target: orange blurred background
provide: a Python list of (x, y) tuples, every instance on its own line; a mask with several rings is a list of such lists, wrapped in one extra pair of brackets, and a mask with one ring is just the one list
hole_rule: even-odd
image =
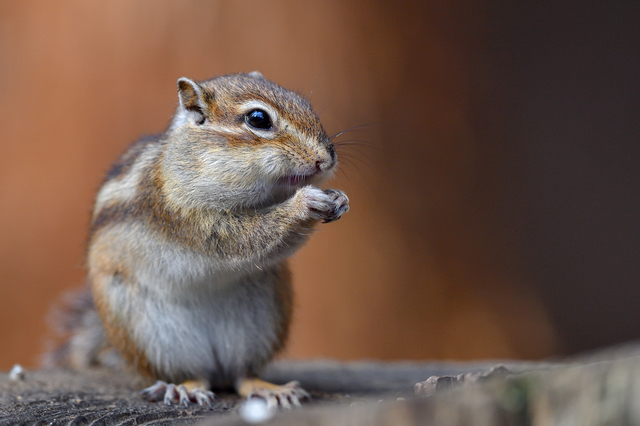
[(323, 226), (292, 261), (298, 302), (287, 357), (407, 359), (538, 358), (591, 348), (640, 337), (638, 209), (640, 205), (639, 10), (635, 2), (592, 6), (560, 1), (551, 6), (517, 5), (504, 1), (411, 1), (407, 2), (327, 1), (66, 1), (0, 1), (0, 370), (17, 363), (33, 367), (44, 344), (47, 311), (62, 291), (82, 286), (84, 244), (93, 197), (110, 163), (138, 136), (164, 131), (177, 102), (175, 81), (182, 76), (200, 80), (222, 74), (258, 70), (271, 80), (309, 96), (330, 135), (355, 126), (368, 125), (345, 134), (339, 139), (356, 142), (338, 148), (342, 168), (330, 185), (348, 192), (352, 210), (338, 223)]

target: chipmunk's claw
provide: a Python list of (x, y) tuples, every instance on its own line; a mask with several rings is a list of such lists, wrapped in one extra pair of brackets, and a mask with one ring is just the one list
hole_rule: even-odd
[[(299, 382), (295, 381), (290, 382), (284, 385), (275, 385), (261, 381), (256, 383), (248, 394), (246, 398), (260, 398), (266, 401), (268, 410), (272, 410), (280, 407), (287, 410), (292, 408), (301, 406), (301, 400), (306, 399), (310, 399), (310, 395), (300, 386)], [(265, 386), (261, 386), (264, 382)]]
[(211, 406), (215, 398), (215, 394), (209, 390), (198, 388), (194, 388), (190, 389), (183, 384), (179, 385), (171, 384), (159, 380), (153, 385), (141, 391), (139, 395), (151, 402), (156, 402), (162, 400), (165, 404), (170, 405), (177, 403), (186, 407), (191, 403), (195, 403), (201, 406)]

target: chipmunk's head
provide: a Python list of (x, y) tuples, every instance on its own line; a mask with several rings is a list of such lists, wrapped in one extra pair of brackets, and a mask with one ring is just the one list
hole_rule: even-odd
[(163, 170), (166, 180), (168, 194), (182, 194), (173, 200), (185, 206), (201, 207), (210, 206), (226, 208), (239, 206), (250, 207), (264, 206), (281, 201), (290, 196), (301, 186), (320, 183), (332, 173), (337, 161), (336, 152), (317, 116), (306, 99), (269, 81), (258, 72), (239, 74), (218, 77), (201, 83), (185, 78), (178, 79), (179, 106), (168, 132), (168, 139), (163, 158)]

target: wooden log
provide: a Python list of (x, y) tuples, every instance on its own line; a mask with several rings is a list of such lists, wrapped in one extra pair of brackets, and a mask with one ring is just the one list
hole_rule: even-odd
[[(498, 362), (464, 363), (361, 362), (343, 363), (327, 361), (300, 362), (282, 361), (274, 363), (265, 373), (264, 379), (282, 383), (295, 379), (314, 397), (301, 409), (277, 413), (264, 424), (293, 425), (537, 425), (571, 424), (588, 425), (640, 424), (640, 359), (634, 355), (638, 352), (618, 351), (595, 357), (585, 357), (562, 363), (502, 362), (509, 371), (500, 370), (499, 374), (486, 374)], [(100, 369), (79, 372), (59, 369), (26, 371), (24, 379), (11, 380), (8, 374), (0, 374), (0, 424), (89, 424), (93, 425), (130, 424), (186, 424), (235, 425), (247, 424), (238, 413), (243, 401), (234, 394), (219, 392), (214, 406), (208, 408), (192, 405), (185, 407), (145, 402), (137, 393), (146, 383), (136, 376)], [(427, 398), (414, 394), (414, 386), (434, 375), (431, 381), (456, 382), (466, 373), (474, 373), (483, 380), (476, 380), (469, 376), (458, 385), (438, 387)]]

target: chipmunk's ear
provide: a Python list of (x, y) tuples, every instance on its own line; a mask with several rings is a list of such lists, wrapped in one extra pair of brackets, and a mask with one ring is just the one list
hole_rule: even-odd
[(192, 80), (183, 77), (177, 80), (180, 105), (184, 110), (189, 118), (193, 120), (196, 124), (200, 125), (205, 122), (206, 116), (207, 105), (204, 99), (202, 87)]
[(252, 71), (254, 72), (250, 72), (248, 75), (255, 78), (266, 79), (261, 73), (257, 71)]

